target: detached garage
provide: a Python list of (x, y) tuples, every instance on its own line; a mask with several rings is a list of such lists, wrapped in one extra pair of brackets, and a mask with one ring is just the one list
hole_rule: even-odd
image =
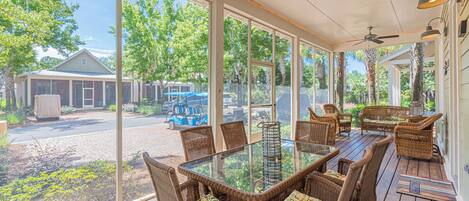
[[(42, 70), (25, 73), (19, 76), (16, 81), (16, 87), (18, 99), (29, 106), (33, 105), (35, 95), (50, 94), (60, 95), (61, 103), (62, 106), (72, 106), (78, 108), (98, 108), (116, 103), (116, 89), (115, 74), (86, 49), (83, 49), (71, 56), (63, 62), (50, 70)], [(128, 103), (132, 101), (132, 78), (123, 77), (123, 89), (124, 103)]]

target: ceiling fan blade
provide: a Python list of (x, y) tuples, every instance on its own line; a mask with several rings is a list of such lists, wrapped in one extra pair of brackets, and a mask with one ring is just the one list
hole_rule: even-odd
[(381, 44), (385, 42), (383, 41), (378, 39), (374, 39), (370, 41), (374, 42), (378, 44)]
[(392, 38), (396, 38), (400, 36), (398, 35), (387, 35), (385, 36), (380, 36), (376, 38), (379, 39), (383, 39)]
[(365, 40), (363, 40), (359, 42), (352, 45), (352, 46), (356, 46), (365, 42), (367, 41)]

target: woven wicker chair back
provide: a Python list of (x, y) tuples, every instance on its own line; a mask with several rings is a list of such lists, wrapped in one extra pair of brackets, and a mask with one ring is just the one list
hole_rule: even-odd
[(362, 113), (365, 118), (366, 116), (366, 119), (375, 120), (394, 120), (394, 118), (398, 118), (406, 116), (408, 116), (410, 112), (409, 108), (405, 107), (395, 106), (368, 106), (363, 109)]
[(337, 107), (333, 104), (324, 104), (323, 107), (324, 112), (327, 114), (329, 114), (333, 113), (340, 114), (340, 112)]
[(381, 167), (381, 163), (388, 148), (393, 141), (394, 137), (390, 135), (385, 138), (373, 144), (369, 150), (372, 154), (372, 157), (368, 164), (365, 166), (363, 171), (359, 182), (360, 184), (359, 200), (361, 201), (376, 200), (376, 187), (377, 179), (380, 167)]
[(339, 125), (336, 119), (332, 117), (322, 117), (317, 115), (311, 107), (308, 107), (309, 112), (311, 121), (317, 121), (326, 123), (330, 123), (329, 124), (328, 145), (335, 145), (335, 142), (336, 134), (340, 133), (339, 132)]
[(350, 201), (354, 193), (356, 185), (361, 175), (364, 166), (368, 164), (372, 157), (372, 152), (369, 150), (367, 150), (364, 155), (364, 157), (360, 160), (351, 164), (348, 171), (346, 178), (343, 185), (342, 186), (341, 191), (339, 195), (338, 201)]
[(183, 199), (177, 176), (174, 168), (170, 167), (155, 160), (151, 158), (147, 152), (143, 152), (143, 158), (151, 177), (154, 189), (156, 194), (157, 200), (174, 201), (183, 201)]
[(329, 123), (325, 123), (317, 121), (297, 121), (296, 125), (295, 138), (296, 141), (301, 141), (314, 143), (319, 144), (327, 144), (328, 140), (328, 136), (330, 127)]
[(181, 139), (183, 145), (185, 156), (186, 161), (197, 159), (216, 153), (214, 145), (213, 137), (212, 132), (212, 126), (201, 126), (187, 129), (180, 131)]
[(442, 117), (443, 114), (442, 113), (438, 113), (433, 115), (432, 115), (419, 122), (420, 125), (418, 127), (419, 130), (432, 130), (435, 122)]
[(223, 135), (226, 147), (228, 150), (246, 145), (248, 143), (243, 121), (237, 121), (235, 122), (224, 123), (219, 127), (221, 127), (222, 135)]

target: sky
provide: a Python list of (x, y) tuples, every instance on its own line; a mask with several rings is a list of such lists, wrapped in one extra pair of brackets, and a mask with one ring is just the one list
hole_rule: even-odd
[[(86, 48), (92, 52), (96, 57), (103, 57), (112, 55), (115, 49), (115, 39), (113, 35), (109, 33), (110, 27), (115, 25), (115, 0), (66, 0), (67, 3), (78, 3), (80, 7), (75, 12), (75, 17), (78, 27), (76, 33), (85, 44), (79, 47), (81, 48), (79, 49)], [(39, 48), (36, 49), (39, 58), (46, 56), (61, 58), (64, 58), (55, 50), (50, 48), (46, 51)]]

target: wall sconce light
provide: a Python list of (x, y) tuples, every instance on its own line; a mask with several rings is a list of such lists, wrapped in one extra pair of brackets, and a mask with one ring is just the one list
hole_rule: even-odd
[(424, 40), (429, 40), (433, 39), (437, 37), (441, 34), (439, 30), (435, 29), (432, 28), (431, 23), (435, 20), (439, 19), (439, 20), (444, 22), (444, 28), (443, 32), (445, 37), (447, 35), (447, 31), (446, 22), (443, 18), (439, 17), (437, 17), (432, 19), (428, 22), (426, 29), (426, 31), (421, 34), (421, 39)]
[(459, 28), (459, 32), (458, 36), (460, 37), (464, 37), (466, 35), (467, 31), (467, 18), (466, 20), (462, 20), (460, 23)]
[(447, 0), (419, 0), (417, 8), (420, 9), (426, 9), (435, 7), (443, 4), (449, 1)]

